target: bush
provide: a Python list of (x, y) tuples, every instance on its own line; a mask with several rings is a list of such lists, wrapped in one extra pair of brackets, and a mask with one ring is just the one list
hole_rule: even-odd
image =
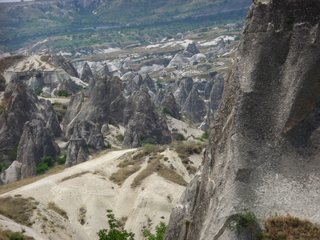
[(164, 106), (163, 111), (164, 113), (168, 115), (173, 116), (173, 114), (171, 110), (165, 107)]
[(13, 161), (16, 160), (17, 157), (18, 145), (17, 143), (9, 152), (8, 155), (9, 159)]
[(66, 97), (68, 97), (69, 93), (68, 95), (68, 91), (62, 90), (61, 90), (57, 92), (57, 96)]
[(66, 161), (67, 154), (65, 153), (59, 158), (57, 158), (57, 163), (60, 165), (64, 165)]
[(39, 174), (44, 174), (47, 170), (48, 172), (49, 168), (47, 164), (42, 162), (43, 163), (38, 164), (38, 166), (36, 168), (36, 173)]
[(248, 213), (240, 213), (235, 216), (233, 222), (235, 223), (235, 227), (238, 233), (239, 232), (243, 229), (247, 229), (249, 226), (253, 226), (258, 224), (258, 221), (254, 213), (250, 212), (246, 212)]
[(152, 234), (150, 230), (149, 229), (145, 229), (143, 232), (143, 234), (144, 240), (162, 240), (164, 237), (167, 226), (166, 225), (164, 222), (160, 222), (159, 225), (156, 226), (156, 234)]
[(174, 138), (178, 141), (184, 141), (185, 139), (184, 135), (182, 133), (178, 133), (176, 137)]
[(49, 156), (48, 156), (46, 157), (45, 157), (41, 159), (42, 163), (49, 165), (47, 166), (49, 167), (53, 167), (55, 160), (53, 157)]
[(209, 138), (209, 134), (208, 130), (204, 130), (206, 131), (202, 134), (202, 138), (204, 139), (208, 139)]
[(104, 229), (100, 230), (97, 234), (99, 238), (99, 240), (134, 240), (134, 233), (130, 232), (128, 232), (120, 227), (119, 223), (117, 222), (120, 222), (116, 220), (114, 214), (112, 214), (112, 210), (107, 210), (107, 214), (109, 226), (110, 229)]
[(41, 88), (39, 88), (35, 91), (36, 95), (40, 96), (43, 92), (43, 89)]
[(265, 221), (264, 225), (266, 230), (260, 234), (260, 239), (265, 240), (273, 240), (294, 239), (319, 239), (320, 233), (320, 227), (312, 223), (308, 220), (304, 220), (288, 215), (286, 216), (270, 217)]
[(0, 163), (0, 174), (2, 171), (2, 169), (7, 169), (9, 166), (9, 164), (5, 163)]
[(37, 72), (35, 75), (36, 78), (41, 78), (42, 76), (42, 72)]
[(112, 145), (109, 143), (108, 143), (104, 145), (104, 149), (111, 149)]

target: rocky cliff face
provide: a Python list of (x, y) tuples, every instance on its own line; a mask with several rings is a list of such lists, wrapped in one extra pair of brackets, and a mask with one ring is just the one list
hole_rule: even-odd
[(252, 239), (249, 234), (237, 232), (227, 227), (233, 216), (240, 212), (253, 212), (261, 221), (271, 215), (290, 214), (297, 217), (310, 219), (320, 224), (320, 214), (314, 210), (319, 209), (318, 203), (320, 171), (318, 162), (320, 135), (319, 130), (320, 76), (319, 61), (320, 38), (319, 21), (320, 2), (315, 0), (305, 1), (286, 1), (274, 0), (269, 3), (255, 4), (251, 6), (236, 60), (226, 80), (225, 90), (221, 105), (211, 128), (211, 136), (200, 171), (187, 188), (171, 216), (165, 239), (203, 240), (238, 239)]
[[(27, 177), (35, 173), (36, 164), (40, 162), (41, 158), (48, 156), (56, 157), (60, 151), (54, 140), (63, 136), (57, 117), (50, 103), (43, 99), (39, 99), (34, 93), (27, 91), (23, 83), (13, 78), (7, 87), (4, 96), (5, 94), (6, 109), (0, 116), (0, 156), (1, 162), (11, 163), (10, 160), (17, 160), (22, 164), (21, 175), (23, 177)], [(13, 159), (9, 159), (8, 153), (17, 146), (17, 157)], [(28, 163), (33, 162), (32, 165)]]

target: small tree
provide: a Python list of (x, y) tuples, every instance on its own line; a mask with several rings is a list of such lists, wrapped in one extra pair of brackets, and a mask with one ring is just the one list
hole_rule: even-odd
[(97, 234), (99, 236), (99, 240), (134, 240), (134, 233), (130, 232), (128, 232), (120, 227), (120, 226), (115, 218), (114, 214), (112, 214), (112, 210), (107, 210), (107, 216), (109, 220), (108, 221), (110, 229), (104, 229), (100, 230)]
[(156, 234), (152, 234), (150, 230), (148, 229), (144, 230), (143, 233), (144, 240), (162, 240), (164, 237), (166, 230), (167, 227), (165, 223), (164, 222), (160, 222), (159, 225), (156, 226)]

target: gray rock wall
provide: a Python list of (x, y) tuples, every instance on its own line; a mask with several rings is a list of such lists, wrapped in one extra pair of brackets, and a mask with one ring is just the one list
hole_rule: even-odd
[(319, 203), (318, 198), (320, 191), (319, 185), (320, 177), (319, 153), (320, 133), (319, 125), (320, 97), (320, 66), (320, 41), (319, 21), (320, 1), (286, 1), (274, 0), (270, 3), (253, 5), (250, 9), (236, 60), (226, 80), (223, 99), (212, 126), (209, 144), (204, 155), (203, 165), (195, 178), (189, 185), (172, 213), (166, 235), (165, 240), (179, 239), (190, 240), (251, 239), (250, 234), (238, 233), (227, 227), (230, 217), (240, 212), (253, 212), (261, 221), (274, 214), (283, 215), (290, 214), (297, 217), (304, 218), (320, 223)]

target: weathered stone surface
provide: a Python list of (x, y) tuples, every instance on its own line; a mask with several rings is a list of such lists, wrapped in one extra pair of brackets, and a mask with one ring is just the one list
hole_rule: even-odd
[(131, 109), (134, 109), (132, 113), (134, 115), (130, 118), (125, 135), (123, 146), (126, 147), (139, 147), (142, 141), (149, 139), (153, 139), (156, 143), (161, 144), (167, 144), (171, 142), (171, 135), (165, 120), (159, 117), (152, 106), (152, 103), (146, 87), (141, 85), (141, 88), (135, 93), (130, 102), (132, 102), (135, 107), (131, 107)]
[(184, 106), (187, 98), (188, 97), (188, 93), (187, 95), (185, 88), (185, 84), (184, 83), (180, 83), (179, 87), (178, 88), (174, 93), (174, 96), (177, 103), (180, 107), (180, 109), (183, 109)]
[(10, 82), (8, 86), (8, 91), (4, 92), (7, 100), (6, 110), (0, 115), (0, 159), (3, 161), (8, 161), (8, 152), (12, 149), (19, 143), (21, 135), (22, 135), (24, 126), (27, 121), (32, 121), (33, 119), (37, 119), (43, 121), (44, 126), (49, 129), (53, 137), (62, 137), (63, 135), (56, 115), (50, 103), (43, 99), (39, 99), (34, 93), (27, 91), (23, 83), (19, 81), (15, 84)]
[(236, 60), (226, 80), (223, 99), (212, 126), (210, 142), (204, 155), (203, 165), (195, 178), (189, 185), (171, 215), (165, 239), (190, 240), (217, 240), (252, 239), (248, 234), (236, 232), (227, 227), (230, 218), (240, 212), (253, 212), (261, 221), (271, 215), (284, 215), (289, 214), (303, 219), (307, 218), (316, 223), (320, 223), (320, 214), (314, 209), (319, 209), (318, 197), (320, 176), (319, 153), (320, 132), (319, 125), (319, 111), (320, 94), (319, 83), (320, 41), (319, 20), (320, 2), (315, 0), (307, 1), (286, 1), (274, 0), (270, 3), (253, 5), (250, 9)]
[(88, 160), (89, 151), (86, 142), (81, 138), (71, 138), (68, 146), (66, 164), (65, 162), (65, 167), (70, 167), (80, 163), (84, 162)]
[(19, 142), (17, 156), (17, 161), (21, 163), (21, 173), (20, 178), (23, 179), (32, 176), (36, 174), (36, 166), (40, 163), (42, 158), (49, 156), (56, 158), (60, 154), (60, 150), (57, 144), (55, 143), (53, 134), (51, 135), (51, 128), (46, 128), (43, 121), (34, 119), (30, 122), (26, 122), (24, 126), (22, 135)]
[(181, 116), (179, 111), (179, 107), (175, 100), (175, 99), (172, 93), (171, 92), (167, 92), (165, 95), (164, 100), (162, 102), (162, 108), (166, 108), (167, 109), (172, 113), (172, 117), (179, 119), (181, 119)]
[(133, 92), (138, 91), (140, 87), (144, 84), (144, 81), (141, 75), (139, 74), (140, 75), (136, 75), (133, 79), (129, 79), (126, 86), (125, 90), (127, 95), (131, 95)]
[(184, 50), (183, 55), (185, 57), (191, 57), (196, 54), (200, 53), (200, 52), (197, 47), (195, 43), (189, 43), (186, 49)]
[(81, 92), (79, 92), (71, 97), (66, 113), (64, 118), (62, 122), (63, 127), (66, 128), (66, 127), (76, 116), (79, 112), (82, 106), (84, 99), (84, 94)]
[(59, 91), (64, 91), (68, 92), (68, 96), (71, 96), (77, 92), (75, 85), (75, 83), (69, 78), (64, 80), (62, 80), (64, 81), (60, 83), (57, 88), (55, 95), (59, 95), (56, 93)]
[(71, 76), (79, 78), (78, 72), (76, 70), (70, 61), (65, 59), (63, 56), (54, 54), (55, 53), (51, 53), (51, 55), (50, 59), (54, 64), (55, 65), (62, 68), (64, 70)]
[(90, 83), (91, 80), (95, 78), (94, 77), (91, 69), (87, 62), (85, 62), (85, 63), (80, 74), (80, 79), (83, 81), (87, 83)]
[(147, 74), (146, 75), (146, 76), (144, 80), (143, 81), (144, 85), (148, 87), (150, 91), (152, 91), (154, 93), (158, 92), (156, 90), (155, 83), (151, 77)]
[(206, 114), (206, 109), (205, 104), (203, 99), (199, 96), (198, 91), (195, 85), (194, 85), (189, 95), (186, 100), (183, 108), (182, 109), (182, 113), (195, 122), (202, 122), (204, 117)]

